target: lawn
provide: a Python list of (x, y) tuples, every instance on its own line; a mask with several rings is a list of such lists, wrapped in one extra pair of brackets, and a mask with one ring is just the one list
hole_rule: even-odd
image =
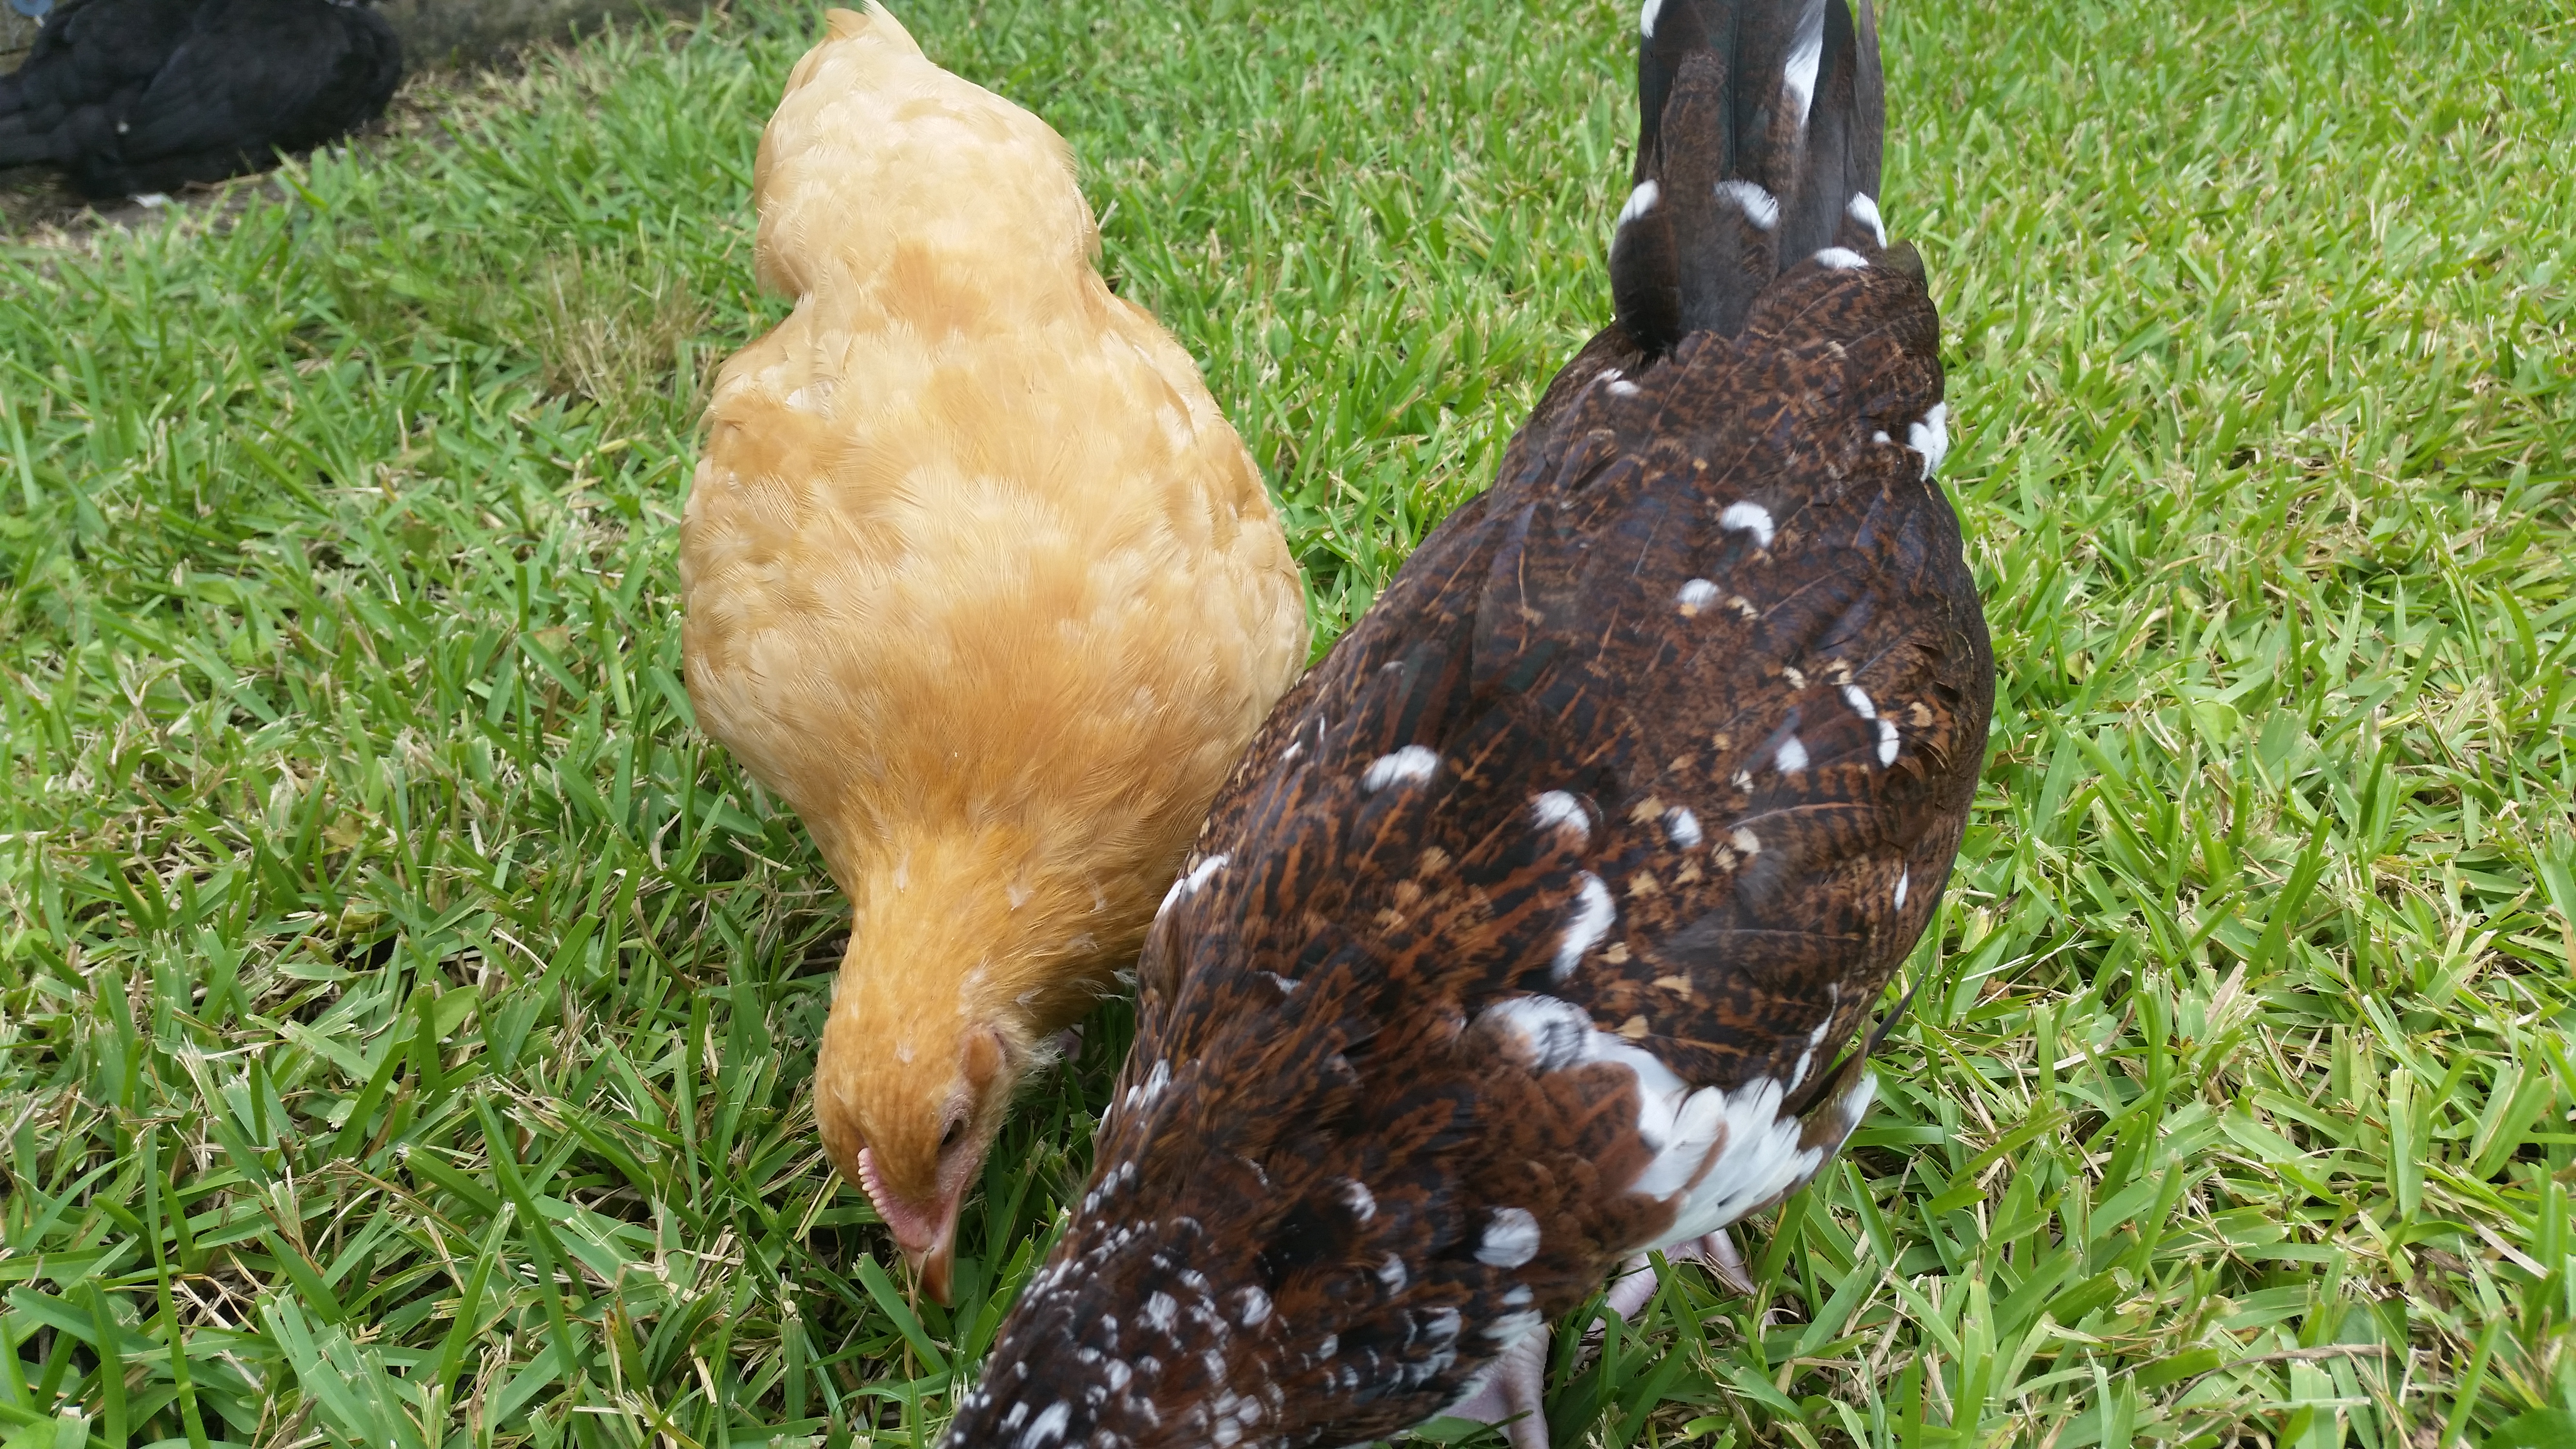
[[(1085, 1170), (1089, 1129), (1129, 1030), (1116, 1006), (1014, 1117), (967, 1212), (955, 1314), (908, 1302), (866, 1201), (828, 1172), (804, 1100), (843, 907), (800, 830), (695, 730), (678, 674), (674, 533), (710, 367), (781, 312), (751, 287), (747, 187), (756, 134), (817, 15), (748, 2), (699, 26), (611, 33), (508, 74), (417, 83), (400, 133), (139, 227), (0, 238), (0, 1446), (928, 1445)], [(1905, 974), (1923, 989), (1883, 1055), (1881, 1104), (1838, 1169), (1744, 1233), (1765, 1288), (1748, 1303), (1689, 1269), (1595, 1359), (1561, 1336), (1550, 1415), (1563, 1445), (2576, 1445), (2576, 837), (2576, 619), (2571, 16), (2562, 6), (1894, 1), (1887, 218), (1928, 260), (1960, 430), (1946, 468), (1988, 604), (2002, 679), (1987, 779), (1947, 903)], [(1191, 347), (1280, 497), (1328, 642), (1444, 510), (1479, 487), (1544, 378), (1608, 312), (1601, 254), (1627, 176), (1634, 8), (1622, 0), (915, 1), (902, 12), (936, 59), (1035, 108), (1074, 142), (1116, 279)]]

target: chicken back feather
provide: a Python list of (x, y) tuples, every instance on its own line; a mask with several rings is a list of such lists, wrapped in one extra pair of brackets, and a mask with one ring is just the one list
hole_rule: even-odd
[[(1366, 616), (1272, 712), (1153, 926), (1140, 967), (1140, 1037), (1099, 1135), (1096, 1172), (1051, 1260), (1033, 1279), (951, 1430), (951, 1446), (1337, 1446), (1378, 1438), (1496, 1390), (1505, 1409), (1534, 1410), (1546, 1323), (1583, 1303), (1629, 1255), (1709, 1235), (1806, 1184), (1853, 1130), (1873, 1091), (1860, 1032), (1940, 899), (1970, 807), (1992, 708), (1993, 660), (1958, 521), (1933, 475), (1946, 439), (1937, 316), (1910, 248), (1888, 246), (1876, 207), (1882, 102), (1872, 19), (1838, 0), (1649, 0), (1644, 12), (1640, 155), (1610, 255), (1617, 317), (1552, 384), (1488, 490), (1439, 526)], [(1547, 1443), (1534, 1412), (1511, 1427), (1516, 1444)]]

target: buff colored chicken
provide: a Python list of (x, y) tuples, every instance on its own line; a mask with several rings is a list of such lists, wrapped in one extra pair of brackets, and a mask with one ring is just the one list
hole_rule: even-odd
[(958, 1210), (1019, 1082), (1130, 963), (1215, 790), (1270, 705), (1302, 665), (1307, 635), (1300, 582), (1255, 468), (1182, 347), (1096, 273), (1098, 234), (1062, 138), (1019, 107), (935, 67), (890, 14), (829, 11), (827, 38), (798, 63), (758, 150), (756, 263), (763, 284), (796, 297), (794, 313), (724, 367), (680, 537), (687, 681), (701, 724), (800, 815), (853, 906), (853, 927), (816, 1066), (815, 1113), (828, 1156), (873, 1202), (928, 1293), (946, 1300)]

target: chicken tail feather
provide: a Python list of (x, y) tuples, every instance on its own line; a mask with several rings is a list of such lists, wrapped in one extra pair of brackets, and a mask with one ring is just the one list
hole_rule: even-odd
[(1645, 0), (1641, 15), (1639, 139), (1631, 195), (1622, 210), (1610, 257), (1618, 322), (1651, 356), (1667, 352), (1692, 332), (1739, 332), (1758, 292), (1779, 272), (1833, 246), (1874, 259), (1887, 245), (1876, 206), (1886, 107), (1870, 0)]

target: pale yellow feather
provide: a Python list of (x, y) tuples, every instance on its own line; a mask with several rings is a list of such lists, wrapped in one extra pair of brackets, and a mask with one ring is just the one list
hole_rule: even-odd
[[(759, 148), (757, 264), (762, 281), (797, 298), (791, 316), (723, 367), (681, 533), (688, 686), (701, 724), (804, 820), (854, 908), (854, 932), (818, 1074), (818, 1115), (845, 1171), (859, 1124), (888, 1178), (919, 1188), (942, 1106), (957, 1091), (959, 1033), (989, 1023), (1023, 1062), (1040, 1038), (1077, 1016), (1125, 963), (1224, 773), (1306, 652), (1302, 589), (1254, 465), (1185, 351), (1146, 314), (1111, 293), (1096, 270), (1097, 232), (1062, 139), (1030, 113), (932, 65), (890, 15), (831, 11), (828, 38), (799, 62)], [(998, 1125), (998, 1105), (977, 1101), (978, 1130)]]

